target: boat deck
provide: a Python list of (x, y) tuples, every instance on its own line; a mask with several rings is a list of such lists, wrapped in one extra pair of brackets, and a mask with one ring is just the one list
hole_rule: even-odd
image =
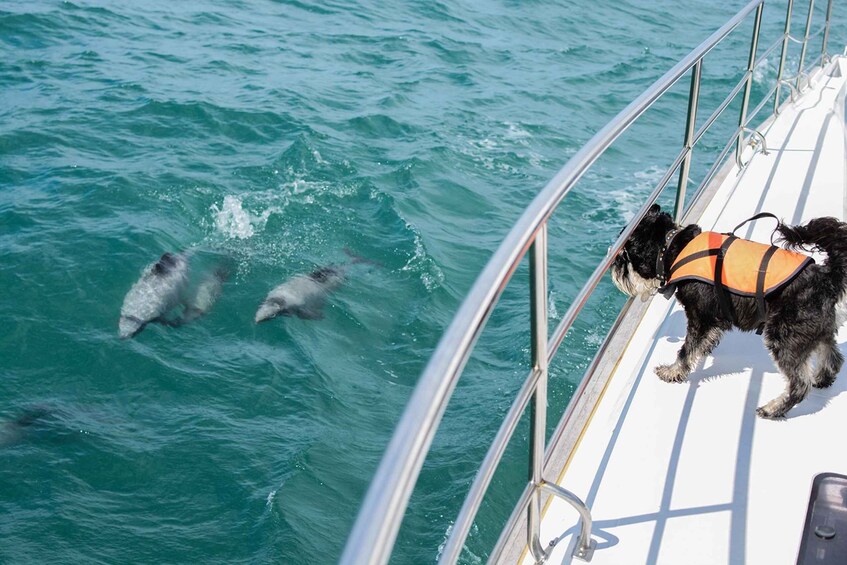
[[(594, 516), (593, 537), (599, 543), (591, 563), (600, 564), (787, 564), (796, 562), (813, 478), (823, 472), (847, 473), (847, 454), (841, 434), (847, 427), (847, 364), (831, 388), (813, 391), (782, 420), (758, 419), (754, 409), (780, 394), (785, 384), (758, 335), (734, 331), (693, 371), (687, 384), (668, 384), (657, 379), (653, 367), (672, 362), (685, 334), (685, 317), (679, 303), (656, 295), (636, 329), (558, 482), (585, 500)], [(736, 168), (727, 175), (697, 223), (705, 229), (728, 231), (757, 212), (770, 211), (792, 225), (820, 216), (845, 217), (845, 131), (844, 110), (847, 70), (845, 58), (839, 58), (815, 76), (809, 89), (762, 130), (770, 153), (756, 155), (740, 175)], [(578, 515), (561, 500), (553, 499), (544, 512), (541, 541), (559, 539), (548, 563), (570, 563)], [(741, 236), (768, 242), (774, 221), (763, 219), (738, 231)], [(842, 351), (847, 356), (847, 325), (837, 336)], [(522, 563), (534, 562), (525, 551)]]

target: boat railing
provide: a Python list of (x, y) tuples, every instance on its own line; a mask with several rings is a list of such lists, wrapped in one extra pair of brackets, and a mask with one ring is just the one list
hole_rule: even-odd
[[(757, 58), (764, 0), (753, 0), (645, 91), (591, 138), (562, 168), (527, 207), (482, 271), (441, 340), (422, 374), (373, 479), (342, 556), (342, 564), (386, 563), (389, 559), (407, 504), (451, 395), (488, 318), (525, 255), (529, 255), (531, 346), (531, 369), (505, 417), (483, 461), (440, 555), (439, 563), (456, 563), (488, 486), (523, 413), (530, 409), (529, 479), (512, 518), (526, 514), (528, 548), (536, 562), (543, 562), (550, 554), (539, 539), (542, 493), (561, 497), (578, 509), (581, 525), (579, 539), (574, 548), (574, 557), (589, 561), (593, 552), (590, 511), (578, 496), (545, 479), (547, 380), (548, 366), (577, 317), (637, 225), (676, 174), (677, 182), (674, 215), (678, 222), (686, 212), (686, 199), (693, 149), (719, 117), (741, 93), (742, 101), (737, 128), (697, 188), (691, 202), (709, 185), (734, 147), (736, 164), (743, 169), (745, 149), (752, 145), (753, 153), (766, 150), (764, 135), (749, 126), (772, 97), (774, 116), (781, 107), (781, 86), (788, 86), (792, 101), (808, 82), (807, 68), (826, 63), (832, 1), (828, 1), (825, 24), (819, 31), (810, 34), (815, 2), (811, 0), (803, 38), (791, 36), (792, 0), (788, 1), (783, 34)], [(604, 152), (661, 97), (690, 72), (687, 118), (681, 150), (638, 212), (620, 234), (553, 331), (548, 337), (547, 240), (548, 221), (563, 199)], [(703, 58), (751, 15), (754, 19), (747, 66), (740, 81), (698, 130), (696, 126)], [(781, 54), (775, 84), (756, 108), (748, 112), (754, 69), (780, 46)], [(595, 358), (576, 390), (560, 422), (559, 429), (576, 423), (574, 406), (588, 385)], [(784, 77), (788, 44), (793, 41), (802, 44), (796, 76)], [(820, 54), (813, 63), (804, 65), (810, 40), (823, 33)], [(603, 352), (622, 317), (618, 318), (599, 350)]]

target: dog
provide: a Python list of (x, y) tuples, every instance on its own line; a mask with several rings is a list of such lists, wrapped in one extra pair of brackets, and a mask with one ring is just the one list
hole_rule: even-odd
[(674, 363), (655, 367), (656, 374), (665, 382), (685, 382), (699, 360), (717, 346), (723, 334), (734, 327), (764, 334), (764, 343), (787, 382), (786, 391), (756, 410), (759, 417), (771, 419), (780, 418), (807, 396), (810, 387), (825, 388), (832, 385), (844, 361), (835, 341), (838, 328), (847, 318), (847, 224), (831, 217), (816, 218), (804, 225), (790, 226), (779, 224), (776, 232), (787, 249), (825, 252), (827, 256), (821, 265), (809, 259), (790, 281), (765, 297), (739, 295), (698, 279), (682, 280), (667, 287), (665, 275), (686, 246), (704, 231), (696, 224), (678, 226), (670, 215), (654, 204), (640, 222), (615, 258), (612, 267), (612, 279), (617, 288), (628, 295), (646, 297), (660, 290), (669, 298), (673, 293), (683, 307), (687, 320), (686, 336)]

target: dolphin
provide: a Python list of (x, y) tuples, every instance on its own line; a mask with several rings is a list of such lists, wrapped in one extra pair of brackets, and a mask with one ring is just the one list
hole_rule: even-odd
[(197, 287), (189, 301), (185, 302), (185, 309), (182, 315), (177, 322), (179, 325), (191, 322), (207, 314), (211, 309), (221, 295), (223, 284), (230, 278), (230, 270), (225, 266), (220, 266), (204, 278)]
[(319, 320), (323, 318), (323, 309), (328, 295), (342, 285), (345, 279), (346, 267), (342, 266), (327, 266), (318, 269), (308, 274), (299, 274), (272, 289), (261, 304), (255, 316), (256, 323), (268, 320), (280, 315), (287, 316), (296, 316), (302, 319), (313, 320)]
[(119, 335), (121, 339), (131, 338), (137, 334), (150, 322), (170, 323), (163, 316), (181, 302), (189, 280), (189, 266), (186, 254), (174, 254), (167, 252), (158, 261), (145, 268), (139, 280), (131, 287), (124, 300), (119, 321)]
[(37, 423), (51, 414), (50, 410), (42, 406), (29, 407), (20, 415), (15, 419), (6, 421), (0, 424), (0, 447), (7, 447), (21, 442), (28, 431)]

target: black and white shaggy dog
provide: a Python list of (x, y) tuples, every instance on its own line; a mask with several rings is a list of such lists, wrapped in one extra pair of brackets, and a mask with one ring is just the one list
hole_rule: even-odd
[[(844, 361), (835, 341), (837, 330), (845, 318), (845, 292), (847, 288), (847, 224), (829, 216), (811, 220), (807, 225), (790, 226), (780, 225), (777, 233), (788, 248), (824, 251), (828, 258), (821, 264), (811, 264), (789, 283), (766, 298), (766, 316), (762, 327), (755, 298), (729, 294), (733, 316), (727, 316), (721, 305), (715, 286), (698, 280), (685, 280), (677, 283), (675, 293), (687, 316), (687, 334), (674, 363), (655, 367), (656, 374), (665, 382), (684, 382), (699, 360), (718, 344), (723, 334), (734, 326), (744, 331), (763, 330), (765, 344), (787, 381), (787, 388), (781, 395), (757, 409), (757, 414), (764, 418), (779, 418), (807, 396), (810, 386), (824, 388), (832, 385)], [(645, 297), (660, 288), (664, 281), (658, 270), (670, 265), (682, 250), (702, 230), (698, 225), (677, 226), (669, 214), (654, 205), (636, 228), (613, 264), (612, 275), (615, 285), (627, 295)]]

